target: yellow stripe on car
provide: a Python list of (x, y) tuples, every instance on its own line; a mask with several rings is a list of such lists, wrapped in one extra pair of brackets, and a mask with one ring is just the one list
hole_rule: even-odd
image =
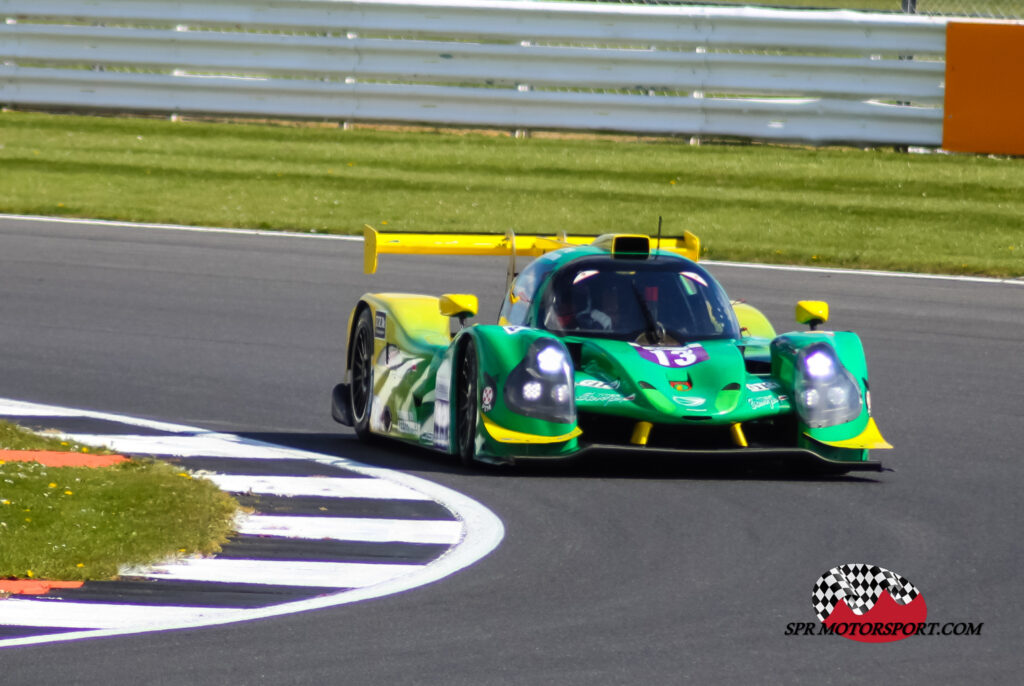
[(864, 430), (858, 436), (848, 439), (837, 441), (827, 441), (816, 438), (805, 433), (809, 437), (818, 442), (827, 445), (840, 448), (865, 449), (871, 450), (880, 449), (890, 449), (894, 447), (884, 439), (873, 418), (869, 417), (868, 422)]
[(484, 427), (488, 434), (497, 441), (504, 443), (543, 444), (565, 442), (582, 434), (582, 430), (577, 427), (565, 434), (557, 436), (545, 436), (520, 432), (502, 427), (486, 416), (482, 415)]

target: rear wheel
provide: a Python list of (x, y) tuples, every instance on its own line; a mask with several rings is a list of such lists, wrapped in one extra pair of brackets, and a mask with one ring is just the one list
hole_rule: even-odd
[(470, 337), (462, 349), (457, 377), (456, 412), (456, 439), (459, 457), (462, 463), (468, 466), (473, 463), (476, 449), (476, 437), (479, 412), (478, 363), (474, 342)]
[(365, 307), (358, 316), (351, 342), (351, 371), (350, 396), (354, 430), (359, 438), (364, 439), (370, 437), (369, 422), (372, 400), (373, 334), (373, 325), (370, 310)]

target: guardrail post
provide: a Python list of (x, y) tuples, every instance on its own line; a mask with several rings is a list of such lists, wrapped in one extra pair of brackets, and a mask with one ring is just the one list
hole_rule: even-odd
[[(530, 138), (530, 131), (527, 129), (514, 129), (514, 138)], [(528, 84), (517, 84), (517, 91), (522, 92), (528, 92), (532, 90), (532, 86)]]
[[(702, 144), (702, 138), (698, 135), (694, 135), (689, 138), (689, 145), (698, 146)], [(698, 100), (704, 99), (706, 93), (702, 90), (696, 90), (691, 93), (693, 99)], [(704, 55), (707, 53), (707, 48), (704, 46), (697, 46), (694, 53)]]
[[(910, 14), (916, 14), (917, 10), (917, 0), (901, 0), (901, 8), (903, 13)], [(895, 152), (909, 153), (909, 146), (899, 145), (894, 147)], [(902, 60), (913, 61), (913, 55), (901, 55), (897, 58), (902, 61)], [(896, 104), (907, 106), (911, 104), (910, 102), (899, 102)]]
[[(526, 129), (515, 129), (513, 133), (514, 138), (530, 138), (530, 131)], [(532, 90), (532, 86), (528, 84), (517, 84), (517, 91), (522, 92), (528, 92)], [(533, 43), (528, 40), (520, 41), (520, 46), (525, 47), (530, 47)]]

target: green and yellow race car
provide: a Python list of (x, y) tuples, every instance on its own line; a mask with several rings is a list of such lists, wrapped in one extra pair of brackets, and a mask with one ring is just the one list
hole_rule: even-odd
[[(350, 318), (344, 382), (334, 387), (332, 414), (337, 421), (354, 428), (359, 437), (386, 436), (458, 456), (464, 462), (511, 463), (522, 458), (565, 458), (593, 450), (751, 458), (805, 458), (834, 471), (881, 469), (868, 450), (888, 447), (871, 415), (867, 369), (862, 344), (856, 333), (817, 330), (828, 319), (827, 303), (804, 301), (796, 306), (797, 321), (811, 329), (777, 335), (765, 316), (748, 304), (730, 301), (720, 284), (697, 261), (699, 242), (695, 235), (666, 239), (611, 234), (598, 237), (446, 234), (379, 234), (368, 226), (365, 235), (365, 268), (373, 273), (380, 253), (509, 255), (507, 292), (496, 324), (464, 324), (477, 313), (477, 297), (465, 294), (425, 295), (374, 292), (361, 297)], [(536, 258), (517, 273), (516, 257)]]

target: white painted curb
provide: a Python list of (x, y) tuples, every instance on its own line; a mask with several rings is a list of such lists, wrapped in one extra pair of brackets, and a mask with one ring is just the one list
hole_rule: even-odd
[[(462, 526), (461, 539), (441, 557), (425, 565), (409, 565), (415, 571), (368, 586), (319, 597), (254, 609), (240, 609), (229, 612), (209, 612), (207, 616), (175, 622), (145, 625), (133, 625), (125, 629), (98, 629), (0, 640), (0, 647), (45, 643), (177, 629), (195, 628), (258, 619), (335, 606), (395, 594), (437, 581), (473, 564), (494, 550), (504, 537), (504, 528), (500, 519), (485, 506), (458, 492), (418, 477), (342, 458), (247, 439), (236, 435), (207, 431), (199, 428), (100, 412), (87, 411), (0, 398), (0, 415), (88, 417), (151, 429), (196, 434), (182, 437), (176, 442), (161, 436), (138, 436), (66, 434), (80, 443), (110, 446), (113, 450), (161, 455), (179, 455), (198, 454), (214, 456), (274, 459), (303, 459), (331, 465), (386, 481), (419, 493), (443, 506), (454, 514)], [(0, 620), (3, 615), (5, 601), (0, 599)]]

